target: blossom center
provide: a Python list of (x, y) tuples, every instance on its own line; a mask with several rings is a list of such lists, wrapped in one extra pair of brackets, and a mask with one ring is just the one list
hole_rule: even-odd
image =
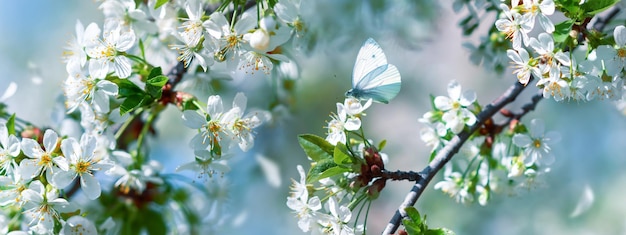
[(456, 101), (455, 100), (452, 104), (452, 109), (455, 110), (459, 110), (457, 109), (461, 108), (461, 106), (460, 102)]
[(51, 163), (52, 162), (52, 158), (48, 153), (44, 153), (41, 157), (38, 164), (41, 165), (47, 165)]
[(617, 49), (617, 56), (623, 59), (626, 59), (626, 47), (621, 48)]
[(90, 165), (91, 167), (91, 162), (85, 161), (79, 161), (75, 166), (76, 169), (75, 169), (77, 173), (81, 174), (84, 173), (88, 173), (89, 171)]
[(537, 139), (533, 140), (533, 146), (536, 148), (540, 148), (542, 144), (541, 140)]

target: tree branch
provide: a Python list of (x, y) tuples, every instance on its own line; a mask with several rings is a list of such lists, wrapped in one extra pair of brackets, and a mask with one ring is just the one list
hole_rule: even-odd
[[(484, 110), (477, 115), (477, 123), (470, 127), (469, 130), (465, 130), (452, 138), (445, 147), (440, 150), (432, 161), (418, 174), (421, 176), (403, 201), (385, 229), (382, 234), (394, 234), (401, 222), (402, 218), (407, 216), (404, 209), (414, 205), (423, 192), (425, 188), (434, 177), (438, 171), (442, 169), (445, 164), (457, 153), (465, 141), (489, 119), (505, 106), (514, 101), (519, 94), (527, 87), (517, 82), (513, 85), (498, 98), (486, 106)], [(531, 77), (530, 82), (534, 79)]]

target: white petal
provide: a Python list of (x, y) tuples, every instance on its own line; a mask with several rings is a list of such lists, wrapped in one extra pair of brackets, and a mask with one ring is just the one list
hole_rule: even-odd
[(98, 90), (109, 96), (114, 96), (118, 94), (118, 87), (116, 84), (106, 80), (101, 80), (97, 83), (96, 87), (97, 85)]
[(452, 109), (452, 100), (449, 98), (445, 96), (437, 96), (436, 98), (435, 96), (434, 103), (435, 107), (440, 110), (445, 111)]
[(16, 93), (17, 89), (17, 84), (14, 82), (10, 82), (9, 86), (7, 88), (3, 94), (0, 98), (0, 102), (2, 102), (11, 97)]
[(136, 38), (134, 31), (130, 30), (120, 35), (120, 36), (116, 43), (115, 48), (117, 51), (124, 52), (128, 50), (134, 45)]
[(58, 138), (58, 134), (54, 131), (51, 129), (49, 129), (45, 131), (43, 141), (45, 149), (45, 151), (51, 153), (55, 151), (57, 146)]
[(344, 125), (344, 129), (352, 131), (357, 130), (361, 127), (361, 120), (358, 118), (348, 118)]
[(76, 139), (69, 137), (71, 138), (65, 139), (63, 140), (61, 144), (61, 149), (64, 156), (69, 159), (70, 162), (74, 163), (78, 161), (80, 157), (78, 156), (82, 155), (80, 146), (76, 140)]
[(95, 178), (94, 176), (88, 173), (83, 173), (80, 179), (81, 187), (83, 191), (91, 201), (98, 198), (101, 194), (101, 188), (99, 183)]
[(59, 171), (54, 174), (51, 180), (52, 185), (60, 189), (62, 189), (68, 186), (74, 180), (77, 175), (73, 170), (69, 170), (71, 171)]
[(514, 144), (520, 147), (529, 147), (532, 142), (531, 138), (529, 136), (522, 134), (515, 134), (512, 140)]
[(453, 101), (457, 101), (459, 100), (461, 96), (462, 88), (460, 84), (455, 80), (453, 80), (448, 84), (447, 91), (449, 96)]
[(198, 129), (202, 128), (203, 125), (207, 124), (207, 123), (206, 119), (199, 114), (194, 110), (185, 110), (183, 113), (182, 118), (184, 121), (184, 125), (192, 129)]
[(463, 106), (468, 107), (473, 103), (476, 101), (476, 93), (472, 90), (466, 90), (460, 98), (460, 104)]
[(37, 164), (37, 159), (23, 159), (20, 163), (18, 169), (19, 174), (25, 179), (31, 179), (39, 175), (40, 171), (43, 168)]
[(235, 97), (233, 101), (233, 108), (238, 106), (242, 113), (243, 112), (245, 111), (247, 104), (247, 98), (244, 93), (240, 92), (238, 92)]
[(210, 116), (212, 119), (217, 118), (216, 116), (223, 113), (223, 106), (221, 97), (218, 95), (213, 95), (208, 98), (207, 105), (207, 112)]
[[(614, 39), (618, 47), (622, 47), (626, 46), (626, 27), (622, 25), (618, 25), (614, 30)], [(2, 100), (1, 98), (0, 100)]]
[(116, 74), (121, 78), (126, 78), (130, 76), (131, 72), (131, 60), (124, 56), (116, 56), (113, 63), (113, 68)]
[(43, 151), (40, 146), (38, 142), (32, 139), (27, 138), (23, 138), (21, 143), (22, 149), (25, 155), (31, 158), (40, 158), (43, 153)]
[(94, 78), (105, 78), (109, 70), (109, 63), (107, 59), (106, 58), (102, 58), (98, 59), (92, 58), (89, 62), (89, 74)]
[(532, 121), (531, 119), (530, 132), (530, 133), (533, 138), (537, 138), (542, 136), (543, 135), (545, 130), (545, 126), (543, 120), (539, 119), (533, 119)]

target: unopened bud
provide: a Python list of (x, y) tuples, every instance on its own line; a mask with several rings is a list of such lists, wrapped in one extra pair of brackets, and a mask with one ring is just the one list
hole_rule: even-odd
[(250, 46), (255, 49), (261, 51), (265, 51), (268, 49), (270, 42), (270, 37), (266, 30), (260, 29), (256, 29), (251, 35), (249, 39)]

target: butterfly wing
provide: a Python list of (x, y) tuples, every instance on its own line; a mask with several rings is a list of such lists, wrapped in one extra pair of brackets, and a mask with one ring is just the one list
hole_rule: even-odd
[(360, 99), (367, 99), (371, 98), (375, 101), (383, 103), (387, 103), (399, 93), (401, 86), (401, 77), (397, 68), (393, 65), (389, 64), (385, 64), (374, 69), (364, 76), (354, 87), (348, 94)]
[(375, 69), (383, 65), (387, 64), (387, 61), (385, 55), (379, 45), (372, 38), (368, 38), (361, 47), (356, 60), (354, 68), (353, 67), (352, 82), (353, 88), (355, 88), (365, 76)]

